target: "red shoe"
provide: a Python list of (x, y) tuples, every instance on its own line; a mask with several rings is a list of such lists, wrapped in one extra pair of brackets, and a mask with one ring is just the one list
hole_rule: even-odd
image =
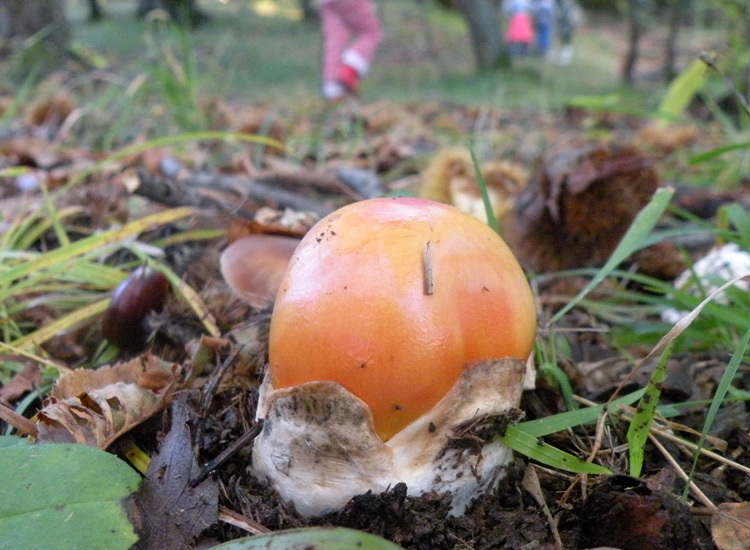
[(348, 65), (344, 64), (341, 68), (339, 79), (341, 83), (349, 92), (354, 94), (358, 93), (359, 87), (359, 75), (355, 69)]

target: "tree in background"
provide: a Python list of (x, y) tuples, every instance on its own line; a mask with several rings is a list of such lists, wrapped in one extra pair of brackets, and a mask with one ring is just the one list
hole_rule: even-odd
[(729, 31), (727, 35), (727, 59), (721, 64), (728, 77), (733, 80), (746, 102), (750, 102), (750, 2), (746, 0), (718, 0), (725, 13), (729, 22)]
[(0, 0), (0, 32), (10, 42), (12, 50), (19, 52), (19, 56), (15, 60), (13, 73), (15, 77), (23, 79), (35, 72), (44, 73), (60, 68), (69, 54), (69, 47), (72, 36), (71, 29), (66, 16), (64, 0)]
[[(142, 17), (151, 11), (159, 9), (166, 11), (170, 16), (174, 20), (180, 24), (193, 27), (197, 26), (206, 22), (209, 18), (206, 14), (199, 9), (195, 0), (138, 0), (136, 12), (139, 17)], [(89, 10), (89, 19), (92, 21), (97, 21), (102, 19), (104, 14), (100, 4), (99, 0), (88, 0)]]
[(486, 70), (494, 68), (500, 65), (504, 58), (504, 51), (502, 27), (500, 23), (497, 2), (490, 0), (455, 0), (455, 4), (467, 22), (477, 70)]

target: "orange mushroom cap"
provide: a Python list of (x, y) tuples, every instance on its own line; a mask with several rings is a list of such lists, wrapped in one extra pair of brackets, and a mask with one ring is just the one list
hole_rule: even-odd
[(526, 361), (531, 351), (537, 325), (532, 294), (522, 269), (505, 242), (484, 223), (453, 207), (422, 198), (382, 198), (362, 201), (345, 206), (320, 221), (305, 236), (292, 257), (275, 302), (270, 331), (269, 349), (270, 379), (275, 390), (314, 381), (334, 380), (369, 405), (377, 433), (384, 441), (430, 410), (452, 387), (465, 367), (481, 359), (513, 357)]

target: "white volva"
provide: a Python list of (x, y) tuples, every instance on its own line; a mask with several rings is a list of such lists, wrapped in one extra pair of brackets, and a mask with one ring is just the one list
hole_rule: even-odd
[(298, 512), (306, 516), (313, 516), (342, 508), (352, 497), (369, 491), (378, 494), (400, 482), (406, 482), (409, 495), (419, 495), (432, 491), (452, 494), (452, 515), (462, 515), (473, 500), (496, 486), (512, 460), (512, 451), (498, 438), (508, 424), (521, 416), (518, 408), (524, 383), (525, 365), (515, 358), (479, 361), (465, 370), (454, 386), (433, 409), (384, 442), (375, 433), (371, 412), (365, 403), (335, 382), (312, 382), (291, 388), (275, 390), (266, 379), (261, 389), (258, 417), (264, 419), (263, 431), (254, 443), (252, 470), (257, 477), (268, 480), (284, 500), (293, 503)]

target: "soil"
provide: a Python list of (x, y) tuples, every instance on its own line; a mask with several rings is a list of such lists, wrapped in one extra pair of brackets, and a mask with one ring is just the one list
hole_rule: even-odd
[[(349, 526), (385, 537), (408, 549), (525, 549), (610, 547), (628, 549), (713, 549), (709, 514), (692, 499), (682, 505), (683, 483), (657, 447), (647, 444), (644, 475), (637, 479), (627, 476), (626, 421), (612, 416), (601, 434), (591, 425), (546, 437), (540, 444), (551, 444), (585, 459), (597, 445), (600, 461), (618, 475), (608, 478), (582, 477), (536, 465), (519, 455), (497, 490), (478, 499), (464, 517), (449, 517), (450, 499), (440, 495), (408, 496), (402, 483), (382, 495), (358, 495), (339, 512), (311, 519), (302, 518), (269, 487), (249, 474), (251, 444), (247, 442), (214, 466), (204, 482), (217, 488), (218, 505), (249, 520), (260, 531), (319, 525)], [(184, 407), (192, 445), (181, 447), (192, 453), (197, 470), (229, 450), (254, 425), (258, 382), (265, 366), (270, 309), (257, 310), (234, 297), (219, 275), (217, 258), (225, 238), (205, 244), (175, 245), (168, 249), (166, 261), (204, 298), (224, 339), (213, 346), (214, 358), (185, 391)], [(421, 151), (434, 152), (439, 146), (423, 138), (435, 124), (470, 130), (478, 113), (454, 107), (444, 114), (434, 104), (402, 111), (403, 117), (388, 114), (382, 105), (362, 115), (370, 134), (353, 162), (361, 168), (374, 167), (378, 176), (401, 174), (387, 181), (392, 190), (413, 187)], [(601, 322), (585, 311), (575, 309), (560, 322), (571, 354), (559, 365), (569, 376), (576, 394), (600, 403), (613, 393), (633, 368), (634, 360), (649, 350), (631, 349), (629, 357), (614, 347)], [(533, 120), (506, 112), (491, 113), (504, 135), (518, 138), (506, 154), (537, 159), (542, 152), (530, 146), (526, 130), (531, 127), (567, 146), (587, 142), (586, 131), (594, 125), (607, 129), (622, 142), (630, 142), (645, 123), (631, 118), (577, 110)], [(728, 360), (728, 352), (710, 351), (674, 355), (662, 396), (667, 403), (710, 397)], [(148, 316), (148, 352), (173, 362), (189, 362), (187, 347), (203, 334), (201, 326), (186, 304), (170, 299), (162, 312)], [(144, 168), (147, 158), (133, 158), (119, 171), (86, 183), (65, 196), (65, 203), (84, 206), (78, 224), (96, 229), (103, 211), (118, 211), (115, 205), (124, 192), (123, 173), (135, 166)], [(749, 477), (707, 458), (698, 460), (695, 481), (714, 504), (750, 500)], [(750, 467), (750, 415), (741, 401), (722, 409), (711, 434), (723, 441), (735, 461)], [(71, 364), (86, 360), (102, 340), (96, 326), (50, 341), (47, 352)], [(522, 409), (528, 420), (564, 411), (561, 393), (540, 378), (536, 389), (525, 394)], [(168, 410), (136, 428), (128, 436), (150, 455), (157, 453), (171, 432)], [(571, 277), (568, 288), (542, 284), (538, 291), (544, 319), (580, 289), (581, 281)], [(248, 535), (247, 531), (224, 521), (215, 521), (197, 537), (195, 548)], [(351, 191), (313, 190), (295, 191), (330, 207), (352, 200)], [(683, 205), (746, 201), (745, 190), (730, 195), (707, 192), (704, 201), (691, 194)], [(686, 426), (701, 431), (706, 408), (695, 406), (677, 419)], [(691, 471), (693, 457), (671, 443), (664, 443), (673, 460), (685, 471)], [(226, 218), (207, 210), (200, 223), (213, 227), (226, 227)], [(648, 369), (632, 378), (622, 393), (644, 386)], [(417, 126), (397, 135), (393, 128), (399, 118)], [(655, 161), (671, 162), (658, 146), (646, 154)], [(744, 369), (735, 385), (750, 388), (750, 374)], [(333, 151), (329, 166), (335, 168), (347, 163)], [(10, 181), (4, 181), (2, 199), (13, 199)], [(146, 199), (144, 210), (158, 210), (165, 205)], [(148, 238), (176, 233), (176, 228), (168, 228)], [(53, 238), (45, 239), (39, 247), (54, 247)], [(705, 134), (693, 134), (691, 140), (706, 139)], [(232, 219), (242, 226), (247, 220)]]

